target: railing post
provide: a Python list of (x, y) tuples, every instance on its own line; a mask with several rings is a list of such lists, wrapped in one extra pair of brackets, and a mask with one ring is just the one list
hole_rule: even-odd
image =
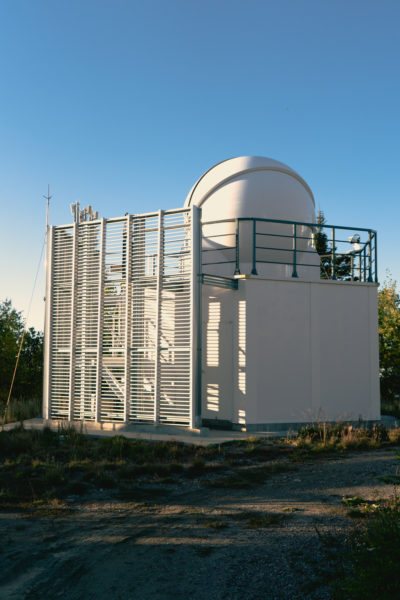
[(235, 266), (235, 270), (234, 275), (239, 275), (240, 273), (240, 264), (239, 243), (239, 228), (240, 224), (239, 219), (236, 219), (236, 231), (235, 235), (236, 245)]
[(369, 271), (368, 278), (368, 282), (372, 282), (373, 281), (372, 276), (372, 262), (371, 264), (372, 258), (371, 239), (371, 233), (369, 230), (368, 235), (368, 273)]
[(256, 262), (256, 219), (253, 219), (253, 224), (252, 239), (253, 237), (252, 246), (252, 269), (251, 274), (256, 275), (257, 275)]
[(374, 242), (375, 260), (375, 265), (374, 269), (375, 273), (375, 282), (378, 283), (378, 275), (377, 256), (377, 234), (378, 233), (374, 232)]
[(366, 281), (367, 279), (366, 275), (367, 271), (366, 260), (366, 247), (364, 244), (363, 251), (363, 281)]
[(293, 266), (292, 277), (296, 278), (298, 277), (297, 270), (297, 226), (295, 222), (293, 225)]
[(336, 257), (335, 238), (335, 230), (333, 226), (332, 231), (332, 250), (331, 254), (332, 258), (332, 267), (331, 265), (332, 280), (336, 280)]

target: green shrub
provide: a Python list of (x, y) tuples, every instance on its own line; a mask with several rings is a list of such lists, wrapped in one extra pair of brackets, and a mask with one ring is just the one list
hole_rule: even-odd
[(341, 582), (337, 586), (335, 597), (350, 600), (393, 600), (400, 597), (400, 507), (398, 502), (394, 501), (392, 503), (375, 510), (371, 518), (367, 520), (364, 527), (355, 530), (350, 549), (350, 553), (346, 557), (346, 562), (350, 563), (351, 573)]

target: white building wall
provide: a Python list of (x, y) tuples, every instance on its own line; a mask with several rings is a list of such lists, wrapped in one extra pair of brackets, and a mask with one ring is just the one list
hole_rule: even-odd
[[(373, 284), (332, 281), (307, 282), (296, 280), (267, 280), (251, 278), (239, 282), (239, 290), (225, 290), (203, 286), (203, 352), (202, 419), (221, 420), (248, 426), (264, 424), (297, 423), (318, 420), (375, 420), (380, 418), (378, 337), (377, 324), (377, 286)], [(217, 306), (220, 314), (218, 323), (212, 322)], [(213, 353), (211, 345), (214, 349), (215, 364), (211, 365)]]

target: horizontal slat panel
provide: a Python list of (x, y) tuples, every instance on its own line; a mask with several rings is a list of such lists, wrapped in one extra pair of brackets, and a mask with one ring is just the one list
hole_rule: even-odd
[[(161, 422), (188, 425), (190, 420), (190, 361), (191, 267), (190, 212), (183, 210), (162, 213), (162, 251), (159, 257), (159, 214), (137, 215), (130, 218), (131, 230), (127, 231), (128, 218), (104, 220), (105, 234), (104, 255), (101, 248), (102, 221), (84, 222), (77, 227), (74, 304), (73, 299), (73, 226), (54, 228), (52, 263), (50, 338), (50, 416), (54, 418), (68, 418), (70, 396), (72, 400), (72, 418), (76, 420), (95, 420), (98, 401), (100, 421), (122, 422), (126, 419), (125, 403), (128, 399), (128, 417), (131, 422), (152, 422), (157, 412)], [(71, 343), (74, 339), (73, 357), (71, 361)]]

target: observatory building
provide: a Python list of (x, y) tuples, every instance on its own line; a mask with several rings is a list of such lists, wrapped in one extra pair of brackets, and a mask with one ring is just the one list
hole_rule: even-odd
[(279, 429), (315, 421), (375, 421), (380, 419), (377, 309), (377, 234), (371, 229), (327, 225), (316, 218), (314, 198), (308, 184), (287, 165), (264, 157), (239, 157), (221, 162), (204, 173), (191, 189), (182, 208), (106, 219), (74, 206), (74, 224), (51, 227), (48, 236), (45, 350), (44, 418), (55, 420), (86, 421), (116, 425), (171, 424), (191, 428), (203, 426), (252, 430)]

